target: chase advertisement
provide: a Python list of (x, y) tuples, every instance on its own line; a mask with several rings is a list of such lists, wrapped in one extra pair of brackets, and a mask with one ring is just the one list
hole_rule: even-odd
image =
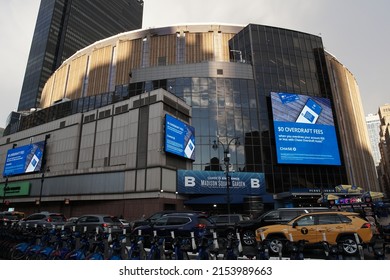
[(165, 117), (165, 152), (167, 152), (193, 160), (195, 160), (195, 131), (194, 127), (190, 126), (179, 120), (167, 114)]
[[(222, 171), (206, 171), (184, 170), (178, 170), (177, 174), (178, 178), (178, 192), (188, 194), (226, 194), (227, 182), (226, 174)], [(265, 178), (263, 173), (241, 172), (235, 172), (233, 173), (229, 173), (229, 190), (231, 194), (256, 195), (266, 194)]]
[(43, 141), (35, 143), (15, 148), (8, 150), (3, 172), (3, 177), (5, 177), (29, 173), (40, 171), (42, 164), (45, 143), (46, 142)]
[(289, 93), (277, 92), (271, 92), (272, 105), (277, 157), (278, 163), (285, 164), (305, 164), (328, 165), (341, 165), (336, 134), (330, 100), (325, 98), (317, 97), (311, 97), (304, 95)]

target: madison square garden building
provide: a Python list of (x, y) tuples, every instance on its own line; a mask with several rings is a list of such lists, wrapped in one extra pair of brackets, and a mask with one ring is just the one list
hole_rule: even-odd
[[(206, 25), (186, 25), (130, 31), (97, 42), (79, 51), (64, 62), (49, 79), (42, 92), (40, 107), (8, 126), (1, 141), (1, 166), (3, 170), (3, 184), (8, 187), (2, 198), (14, 208), (33, 213), (37, 208), (63, 212), (70, 217), (87, 212), (105, 212), (132, 218), (164, 209), (200, 209), (208, 211), (227, 211), (226, 179), (230, 187), (229, 201), (234, 212), (261, 211), (261, 207), (277, 207), (315, 203), (321, 193), (342, 184), (353, 184), (365, 189), (376, 190), (375, 169), (364, 137), (357, 137), (357, 133), (367, 133), (351, 121), (360, 120), (361, 113), (364, 126), (364, 113), (343, 109), (343, 104), (351, 104), (351, 100), (343, 99), (351, 96), (361, 109), (359, 93), (353, 76), (337, 59), (325, 51), (320, 37), (296, 31), (261, 25), (238, 26)], [(294, 190), (307, 190), (313, 199), (295, 200)], [(36, 167), (30, 167), (33, 156), (38, 156)], [(362, 160), (368, 163), (361, 167)]]

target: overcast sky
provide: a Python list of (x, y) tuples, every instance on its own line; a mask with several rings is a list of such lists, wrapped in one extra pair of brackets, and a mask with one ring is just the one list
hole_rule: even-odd
[[(184, 23), (218, 23), (246, 25), (250, 23), (268, 25), (291, 29), (321, 36), (326, 50), (336, 56), (354, 75), (358, 82), (365, 113), (377, 113), (379, 106), (390, 102), (390, 92), (387, 83), (390, 77), (390, 57), (388, 49), (390, 45), (390, 18), (387, 14), (390, 10), (390, 1), (386, 0), (244, 0), (237, 1), (230, 0), (144, 0), (144, 13), (143, 28), (166, 26)], [(4, 127), (7, 118), (10, 112), (17, 109), (18, 103), (39, 6), (40, 0), (0, 0), (0, 87), (1, 91), (0, 114), (0, 127)]]

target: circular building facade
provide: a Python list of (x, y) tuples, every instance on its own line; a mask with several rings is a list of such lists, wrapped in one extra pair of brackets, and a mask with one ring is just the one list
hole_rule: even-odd
[[(165, 160), (154, 164), (159, 168), (174, 171), (182, 170), (222, 172), (228, 169), (229, 174), (244, 172), (264, 174), (263, 200), (268, 198), (267, 194), (278, 194), (301, 188), (322, 190), (334, 187), (348, 181), (342, 154), (338, 149), (339, 129), (332, 113), (334, 109), (332, 93), (324, 49), (320, 37), (301, 32), (262, 25), (235, 26), (212, 24), (206, 25), (186, 25), (131, 31), (105, 39), (79, 51), (64, 62), (50, 78), (43, 89), (40, 110), (24, 118), (19, 125), (19, 131), (30, 131), (35, 126), (65, 117), (81, 114), (84, 123), (93, 122), (106, 114), (101, 109), (114, 104), (111, 113), (127, 109), (116, 105), (160, 89), (178, 98), (172, 105), (169, 98), (164, 100), (163, 112), (172, 114), (194, 128), (196, 137), (195, 159), (177, 164), (175, 157), (167, 156)], [(321, 116), (314, 116), (315, 121), (306, 125), (332, 125), (333, 154), (319, 153), (313, 157), (322, 157), (319, 162), (303, 155), (317, 149), (306, 142), (303, 147), (312, 147), (303, 151), (298, 160), (290, 160), (298, 157), (289, 155), (290, 161), (284, 160), (289, 148), (284, 148), (280, 139), (287, 137), (276, 133), (277, 121), (289, 122), (297, 130), (298, 116), (310, 99), (317, 102), (321, 108)], [(128, 164), (127, 160), (111, 160), (111, 155), (120, 156), (120, 149), (115, 152), (111, 149), (104, 155), (94, 154), (93, 161), (99, 158), (99, 163), (82, 162), (82, 158), (93, 152), (83, 148), (83, 142), (75, 143), (80, 152), (76, 164), (53, 164), (53, 157), (47, 161), (51, 171), (59, 178), (65, 174), (72, 175), (99, 169), (103, 173), (112, 168)], [(146, 134), (148, 143), (155, 141), (154, 150), (164, 154), (164, 142), (160, 133), (153, 138), (151, 132), (142, 132), (142, 102), (150, 102), (145, 98), (137, 100), (139, 107), (137, 125), (133, 127), (131, 122), (122, 125), (117, 133), (132, 134)], [(172, 174), (161, 180), (171, 180), (172, 188), (158, 186), (152, 191), (169, 189), (170, 198), (177, 199), (179, 195), (184, 200), (203, 197), (203, 193), (179, 193), (177, 185), (177, 176)], [(149, 149), (142, 150), (142, 145), (138, 140), (136, 158), (132, 169), (151, 168)], [(118, 194), (144, 191), (143, 199), (147, 197), (149, 190), (132, 185), (138, 183), (136, 175), (134, 180), (123, 181), (124, 187)], [(111, 137), (100, 134), (96, 126), (91, 141), (96, 144), (100, 138)], [(77, 188), (72, 188), (70, 195), (77, 196)], [(163, 113), (159, 112), (159, 123), (163, 122)], [(287, 119), (292, 113), (297, 114), (292, 121)], [(214, 204), (212, 199), (198, 203)], [(319, 140), (318, 135), (311, 135), (315, 142)], [(334, 161), (323, 161), (330, 157), (335, 157)], [(92, 111), (97, 113), (86, 119)], [(176, 104), (182, 103), (180, 110)], [(132, 145), (130, 141), (122, 145)], [(149, 117), (153, 112), (149, 109)], [(176, 108), (174, 112), (169, 109)]]
[(83, 100), (85, 108), (85, 97), (89, 97), (89, 107), (93, 107), (92, 102), (100, 104), (100, 94), (114, 91), (119, 95), (129, 97), (158, 88), (162, 88), (185, 100), (192, 108), (192, 125), (196, 128), (197, 142), (196, 160), (193, 164), (193, 170), (206, 170), (214, 158), (223, 159), (223, 149), (213, 150), (212, 145), (217, 135), (223, 144), (233, 137), (239, 137), (241, 145), (232, 147), (230, 163), (235, 171), (265, 172), (267, 179), (267, 189), (272, 193), (287, 191), (292, 186), (306, 186), (327, 187), (337, 185), (345, 179), (345, 171), (338, 166), (296, 166), (277, 165), (270, 96), (270, 92), (285, 92), (332, 99), (322, 42), (320, 37), (300, 32), (278, 28), (251, 24), (246, 27), (219, 25), (191, 25), (142, 30), (120, 34), (94, 44), (80, 51), (67, 60), (48, 81), (42, 94), (41, 107), (46, 108), (62, 98)]

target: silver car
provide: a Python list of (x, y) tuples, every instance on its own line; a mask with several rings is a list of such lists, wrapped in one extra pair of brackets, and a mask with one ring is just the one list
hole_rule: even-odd
[(108, 232), (117, 233), (123, 231), (123, 226), (119, 219), (116, 216), (99, 214), (92, 214), (88, 215), (84, 215), (73, 221), (67, 222), (65, 225), (65, 229), (69, 229), (73, 231), (82, 232), (96, 232), (103, 233), (101, 232), (110, 233)]
[(19, 221), (19, 225), (22, 227), (27, 228), (36, 227), (57, 228), (61, 228), (65, 224), (67, 220), (65, 216), (63, 214), (59, 213), (39, 212), (41, 213), (36, 213), (32, 214), (25, 218)]

